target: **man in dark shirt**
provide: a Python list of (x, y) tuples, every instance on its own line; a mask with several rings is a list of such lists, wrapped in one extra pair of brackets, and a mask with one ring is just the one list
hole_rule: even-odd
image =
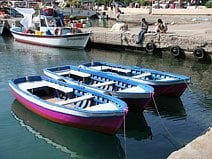
[(141, 30), (138, 35), (138, 42), (137, 40), (136, 44), (140, 44), (143, 40), (144, 35), (148, 30), (148, 24), (145, 19), (146, 18), (142, 18), (141, 23)]

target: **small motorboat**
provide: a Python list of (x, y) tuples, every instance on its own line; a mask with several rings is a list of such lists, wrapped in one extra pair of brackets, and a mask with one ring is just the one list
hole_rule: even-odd
[(9, 81), (9, 85), (12, 93), (18, 101), (31, 111), (39, 115), (44, 118), (52, 121), (58, 123), (68, 125), (79, 128), (87, 129), (100, 132), (107, 134), (115, 134), (121, 126), (127, 114), (128, 110), (126, 103), (118, 99), (111, 96), (100, 93), (76, 84), (70, 84), (55, 80), (47, 77), (37, 76), (28, 76), (15, 79)]
[(25, 43), (36, 45), (51, 47), (63, 48), (67, 48), (84, 49), (87, 45), (91, 33), (90, 31), (86, 32), (81, 32), (83, 31), (77, 28), (67, 27), (64, 25), (64, 21), (61, 17), (61, 15), (51, 8), (48, 9), (48, 14), (44, 14), (36, 16), (32, 18), (35, 12), (33, 8), (16, 8), (17, 11), (24, 15), (24, 17), (21, 21), (22, 26), (15, 26), (11, 28), (10, 29), (11, 32), (15, 40), (20, 42)]
[(117, 64), (110, 63), (106, 62), (92, 62), (81, 65), (81, 67), (86, 68), (97, 70), (104, 72), (114, 73), (121, 76), (121, 77), (125, 77), (129, 79), (129, 80), (138, 81), (143, 82), (141, 83), (147, 84), (153, 87), (156, 95), (176, 96), (177, 97), (181, 96), (187, 87), (191, 80), (191, 78), (186, 76), (181, 75), (167, 72), (154, 70), (152, 69), (144, 68), (136, 66), (128, 66)]
[(123, 100), (127, 103), (130, 111), (140, 111), (142, 112), (149, 103), (151, 101), (154, 90), (152, 87), (141, 83), (141, 82), (129, 80), (116, 75), (113, 75), (99, 71), (91, 69), (87, 69), (75, 66), (67, 65), (63, 66), (58, 66), (44, 69), (44, 74), (49, 77), (53, 78), (57, 80), (62, 80), (68, 83), (76, 83), (76, 82), (80, 85), (91, 88), (96, 91), (98, 91), (101, 93), (108, 94)]

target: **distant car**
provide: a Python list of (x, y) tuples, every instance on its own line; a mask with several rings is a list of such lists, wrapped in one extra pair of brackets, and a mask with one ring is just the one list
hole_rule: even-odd
[(111, 5), (118, 7), (126, 7), (126, 4), (123, 2), (113, 2)]

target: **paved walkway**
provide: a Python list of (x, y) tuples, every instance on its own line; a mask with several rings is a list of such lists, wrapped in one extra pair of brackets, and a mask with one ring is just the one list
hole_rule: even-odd
[(212, 17), (208, 16), (191, 16), (173, 15), (159, 15), (161, 16), (155, 15), (126, 15), (122, 14), (120, 20), (122, 21), (129, 24), (130, 27), (129, 28), (130, 31), (139, 32), (140, 28), (140, 21), (142, 17), (146, 18), (147, 22), (148, 22), (152, 25), (149, 26), (149, 30), (154, 30), (154, 27), (156, 26), (153, 25), (156, 22), (158, 18), (160, 18), (166, 22), (167, 24), (168, 22), (168, 32), (175, 33), (184, 36), (201, 36), (206, 37), (210, 39), (212, 39)]

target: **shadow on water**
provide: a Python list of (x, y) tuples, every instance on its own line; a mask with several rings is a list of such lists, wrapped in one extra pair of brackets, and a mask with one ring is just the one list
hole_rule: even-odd
[(155, 104), (153, 100), (146, 109), (147, 111), (151, 111), (154, 112), (155, 115), (158, 115), (157, 108), (159, 112), (159, 114), (163, 117), (168, 118), (176, 120), (181, 120), (186, 118), (186, 112), (184, 108), (183, 104), (180, 98), (176, 97), (158, 96), (156, 96), (155, 98), (154, 96)]
[(112, 158), (121, 159), (125, 158), (125, 154), (119, 140), (116, 136), (111, 136), (98, 133), (90, 131), (79, 129), (74, 128), (56, 124), (42, 118), (33, 113), (27, 109), (21, 104), (16, 100), (12, 104), (12, 114), (16, 120), (20, 121), (20, 125), (24, 127), (34, 135), (40, 139), (45, 140), (49, 144), (51, 144), (62, 151), (69, 154), (75, 158), (87, 158), (98, 159), (103, 157), (106, 158)]
[(151, 129), (148, 125), (144, 116), (143, 113), (137, 112), (128, 112), (128, 115), (126, 117), (125, 125), (123, 124), (119, 132), (117, 133), (122, 134), (126, 133), (125, 134), (127, 138), (132, 138), (136, 140), (152, 139), (152, 133)]

